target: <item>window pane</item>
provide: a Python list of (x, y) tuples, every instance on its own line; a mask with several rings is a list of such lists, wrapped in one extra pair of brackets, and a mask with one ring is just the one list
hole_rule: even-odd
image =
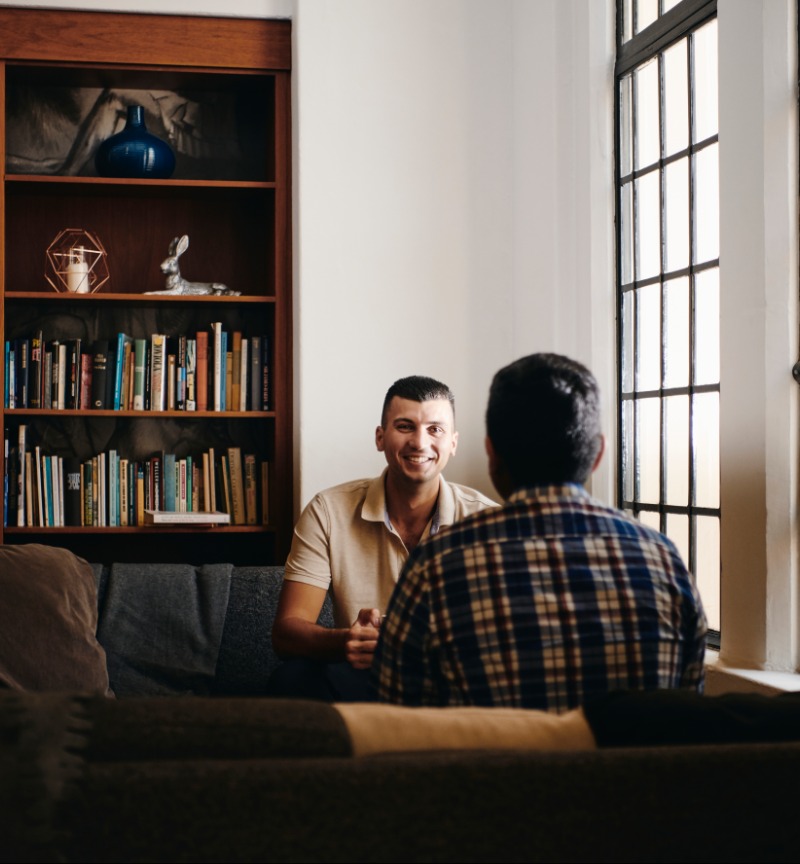
[(636, 280), (642, 280), (658, 275), (660, 271), (660, 208), (659, 175), (658, 171), (653, 171), (635, 181), (636, 193), (635, 229), (636, 233)]
[(665, 283), (664, 290), (665, 319), (664, 323), (665, 339), (665, 350), (664, 355), (665, 367), (664, 386), (669, 388), (689, 386), (689, 361), (690, 357), (689, 332), (690, 303), (689, 298), (689, 281), (687, 276)]
[(675, 544), (682, 559), (688, 568), (690, 564), (689, 521), (688, 515), (672, 514), (668, 514), (666, 521), (666, 534)]
[(693, 436), (695, 483), (695, 503), (698, 507), (711, 508), (718, 508), (720, 504), (719, 453), (719, 393), (704, 393), (695, 395), (693, 406)]
[(653, 59), (634, 71), (635, 91), (635, 103), (634, 107), (636, 142), (636, 167), (641, 168), (656, 163), (660, 155), (659, 130), (659, 81), (657, 60)]
[(694, 129), (693, 142), (699, 142), (718, 133), (718, 92), (717, 21), (713, 19), (695, 32), (693, 36), (694, 87)]
[(619, 136), (620, 140), (619, 159), (619, 170), (620, 176), (626, 176), (633, 170), (632, 143), (632, 79), (630, 75), (622, 79), (619, 83), (619, 99), (620, 103), (619, 110)]
[(694, 280), (695, 288), (695, 311), (694, 334), (695, 349), (694, 366), (695, 384), (716, 384), (720, 382), (719, 290), (719, 272), (718, 267), (697, 273)]
[(622, 295), (622, 319), (620, 323), (621, 333), (622, 372), (621, 377), (622, 393), (633, 393), (634, 385), (634, 294), (631, 290)]
[(636, 33), (640, 32), (655, 21), (658, 16), (658, 0), (635, 0), (636, 6)]
[(632, 240), (633, 232), (633, 183), (626, 183), (620, 191), (620, 218), (621, 222), (620, 263), (622, 284), (627, 284), (633, 281), (633, 244)]
[(622, 12), (623, 16), (622, 21), (622, 43), (626, 42), (633, 36), (633, 0), (619, 0), (622, 4)]
[(697, 559), (694, 572), (696, 584), (699, 590), (710, 629), (721, 630), (720, 614), (719, 578), (720, 570), (720, 542), (719, 519), (715, 517), (696, 517), (696, 549)]
[(660, 285), (656, 283), (636, 290), (637, 327), (635, 359), (636, 371), (635, 387), (637, 391), (659, 390), (661, 382), (661, 353), (660, 348), (661, 296)]
[(663, 53), (664, 93), (664, 126), (665, 132), (664, 155), (668, 156), (680, 150), (686, 149), (689, 144), (689, 111), (687, 49), (687, 40), (683, 39)]
[(694, 263), (698, 264), (719, 258), (719, 200), (718, 177), (718, 144), (714, 143), (695, 154), (695, 193), (694, 230), (695, 236)]
[(660, 517), (659, 513), (651, 511), (640, 511), (638, 515), (639, 521), (648, 526), (656, 530), (660, 530)]
[(622, 418), (622, 454), (623, 486), (623, 498), (627, 501), (633, 501), (635, 496), (634, 481), (635, 477), (634, 462), (634, 437), (635, 433), (634, 420), (634, 401), (627, 400), (623, 403)]
[(637, 399), (637, 415), (636, 436), (637, 440), (636, 457), (636, 500), (643, 503), (658, 504), (660, 495), (660, 441), (661, 437), (660, 420), (660, 400), (656, 398)]
[(669, 164), (665, 170), (665, 241), (666, 271), (673, 271), (686, 268), (689, 264), (689, 162), (688, 157)]
[(673, 396), (664, 399), (665, 419), (665, 448), (666, 488), (665, 500), (667, 504), (686, 507), (689, 503), (689, 396)]

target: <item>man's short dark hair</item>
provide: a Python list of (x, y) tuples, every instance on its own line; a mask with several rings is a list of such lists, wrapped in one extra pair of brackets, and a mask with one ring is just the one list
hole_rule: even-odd
[(564, 356), (550, 353), (538, 353), (521, 358), (497, 372), (491, 386), (486, 417), (487, 433), (496, 454), (500, 457), (515, 489), (524, 486), (571, 482), (584, 483), (590, 475), (601, 446), (599, 391), (596, 379), (585, 366)]
[(417, 402), (422, 402), (445, 398), (449, 401), (455, 418), (455, 406), (454, 395), (448, 386), (437, 380), (429, 377), (415, 375), (399, 379), (393, 383), (387, 392), (384, 400), (381, 417), (381, 425), (385, 425), (388, 408), (393, 398), (397, 397)]

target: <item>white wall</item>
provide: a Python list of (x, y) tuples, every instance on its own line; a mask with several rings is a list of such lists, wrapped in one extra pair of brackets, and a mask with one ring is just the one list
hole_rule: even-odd
[(323, 486), (380, 471), (383, 463), (372, 442), (384, 393), (395, 378), (416, 373), (440, 378), (455, 390), (460, 440), (458, 456), (448, 467), (448, 477), (492, 493), (483, 452), (483, 413), (491, 376), (500, 366), (530, 351), (553, 350), (573, 355), (595, 369), (605, 393), (610, 454), (594, 485), (595, 493), (612, 500), (614, 353), (611, 82), (613, 49), (613, 0), (281, 0), (99, 0), (76, 3), (2, 3), (18, 5), (293, 18), (295, 363), (298, 508)]
[[(483, 0), (296, 0), (294, 20), (296, 359), (300, 505), (320, 487), (380, 471), (383, 458), (374, 451), (373, 435), (385, 389), (398, 377), (419, 372), (445, 380), (456, 392), (460, 445), (447, 477), (491, 492), (483, 452), (483, 413), (491, 376), (498, 367), (532, 350), (556, 350), (573, 355), (596, 368), (609, 399), (613, 394), (613, 288), (610, 97), (612, 4), (586, 0), (488, 3)], [(598, 486), (607, 494), (610, 474)]]

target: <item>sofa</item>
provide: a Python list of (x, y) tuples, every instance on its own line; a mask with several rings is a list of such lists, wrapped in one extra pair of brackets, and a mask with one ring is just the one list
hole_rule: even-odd
[[(0, 689), (0, 802), (3, 821), (0, 861), (153, 862), (665, 861), (793, 861), (800, 855), (795, 796), (800, 767), (798, 701), (769, 702), (782, 710), (759, 711), (766, 703), (665, 693), (624, 694), (562, 716), (510, 709), (419, 709), (262, 698), (263, 687), (276, 662), (268, 636), (281, 581), (281, 569), (155, 565), (92, 565), (97, 604), (97, 634), (107, 658), (111, 695), (100, 691)], [(189, 640), (191, 650), (151, 651), (170, 641)], [(329, 607), (320, 620), (330, 623)]]

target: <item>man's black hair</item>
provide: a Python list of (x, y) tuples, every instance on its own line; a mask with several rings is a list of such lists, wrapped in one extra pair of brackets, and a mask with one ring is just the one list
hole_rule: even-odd
[(455, 404), (454, 395), (448, 386), (437, 380), (429, 377), (415, 375), (399, 379), (393, 383), (387, 392), (384, 400), (381, 417), (381, 425), (385, 425), (388, 408), (393, 398), (397, 397), (416, 402), (422, 402), (440, 399), (445, 399), (449, 401), (455, 418)]
[(601, 447), (599, 388), (593, 374), (581, 364), (564, 356), (550, 353), (538, 353), (521, 358), (497, 372), (492, 382), (486, 416), (487, 434), (515, 489), (525, 486), (572, 482), (583, 484), (590, 475)]

